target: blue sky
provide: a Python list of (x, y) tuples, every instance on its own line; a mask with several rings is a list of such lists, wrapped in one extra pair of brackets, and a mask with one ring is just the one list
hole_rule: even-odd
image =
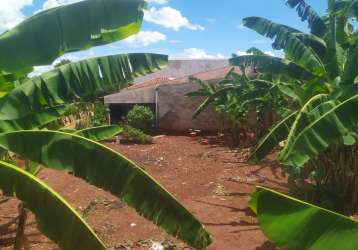
[[(241, 53), (253, 46), (280, 56), (281, 52), (274, 52), (271, 47), (270, 40), (263, 37), (250, 30), (243, 27), (241, 23), (242, 18), (249, 16), (259, 16), (268, 18), (273, 21), (292, 26), (302, 30), (307, 30), (307, 24), (300, 21), (295, 11), (286, 6), (283, 0), (224, 0), (220, 1), (208, 0), (149, 0), (149, 8), (144, 21), (141, 34), (126, 41), (114, 43), (109, 45), (93, 48), (87, 51), (66, 55), (69, 59), (77, 60), (88, 57), (129, 52), (148, 52), (168, 54), (172, 58), (216, 58), (229, 57), (233, 53)], [(50, 7), (73, 2), (79, 0), (0, 0), (5, 3), (0, 11), (0, 30), (11, 26), (8, 21), (20, 20), (45, 7)], [(307, 0), (320, 14), (324, 13), (326, 6), (326, 1), (320, 0)], [(11, 15), (17, 15), (15, 19)]]

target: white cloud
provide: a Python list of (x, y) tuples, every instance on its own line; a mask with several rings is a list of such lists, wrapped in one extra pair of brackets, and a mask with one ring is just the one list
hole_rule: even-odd
[(161, 5), (169, 3), (168, 2), (168, 0), (146, 0), (148, 3), (159, 4)]
[[(246, 51), (242, 51), (240, 50), (235, 53), (235, 54), (239, 56), (252, 55), (252, 53), (247, 53)], [(264, 54), (271, 56), (275, 56), (275, 53), (272, 51), (264, 51)]]
[(236, 28), (242, 30), (246, 30), (247, 29), (248, 31), (248, 28), (241, 23), (242, 24), (237, 25)]
[(267, 55), (271, 56), (275, 56), (275, 53), (272, 51), (265, 51), (264, 53)]
[(60, 4), (56, 1), (58, 0), (47, 0), (47, 1), (43, 3), (42, 11), (43, 10), (48, 9), (60, 6)]
[(176, 31), (180, 30), (182, 28), (186, 28), (192, 30), (205, 30), (205, 28), (200, 25), (196, 24), (192, 24), (186, 17), (185, 18), (179, 10), (169, 7), (164, 7), (157, 9), (156, 7), (152, 7), (147, 11), (145, 11), (144, 19), (145, 21), (157, 24), (169, 29), (172, 29)]
[(240, 51), (240, 50), (235, 53), (235, 54), (239, 56), (252, 55), (252, 53), (248, 53), (245, 51)]
[(225, 57), (224, 55), (220, 53), (214, 54), (210, 54), (205, 51), (206, 50), (195, 48), (188, 48), (190, 49), (185, 49), (184, 52), (176, 56), (172, 56), (172, 57), (190, 59), (224, 59)]
[(55, 68), (54, 66), (60, 62), (65, 59), (70, 61), (73, 62), (80, 60), (80, 58), (76, 56), (69, 54), (65, 55), (64, 55), (56, 59), (51, 65), (37, 66), (34, 67), (34, 71), (32, 72), (27, 76), (32, 77), (38, 76), (51, 70)]
[(11, 28), (12, 28), (22, 21), (25, 17), (21, 11), (25, 6), (28, 6), (33, 4), (33, 0), (1, 0), (0, 17), (0, 33)]
[(132, 36), (122, 41), (125, 43), (135, 46), (143, 46), (145, 47), (158, 42), (164, 41), (167, 39), (166, 35), (163, 34), (157, 31), (141, 31), (137, 34)]
[(61, 5), (64, 5), (73, 3), (81, 1), (84, 1), (82, 0), (46, 0), (43, 5), (42, 10), (48, 9), (51, 8), (57, 7)]

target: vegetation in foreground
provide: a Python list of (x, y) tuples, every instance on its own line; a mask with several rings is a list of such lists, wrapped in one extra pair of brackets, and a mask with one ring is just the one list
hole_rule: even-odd
[(24, 231), (27, 209), (35, 215), (39, 230), (63, 249), (106, 249), (105, 245), (76, 211), (56, 192), (35, 176), (42, 166), (70, 172), (82, 179), (113, 194), (135, 209), (138, 213), (195, 248), (204, 250), (211, 242), (211, 237), (197, 219), (140, 167), (114, 151), (93, 141), (121, 132), (121, 128), (117, 126), (104, 126), (77, 131), (41, 129), (65, 114), (69, 104), (79, 102), (87, 102), (103, 95), (115, 92), (129, 84), (135, 78), (160, 69), (167, 64), (167, 56), (154, 54), (124, 54), (92, 58), (73, 63), (59, 64), (55, 69), (40, 76), (28, 79), (26, 75), (33, 70), (33, 66), (51, 64), (53, 60), (65, 53), (84, 49), (117, 41), (139, 32), (147, 2), (140, 0), (87, 0), (76, 3), (58, 7), (40, 12), (0, 36), (0, 84), (5, 86), (0, 103), (0, 146), (3, 150), (10, 151), (26, 161), (25, 169), (4, 161), (0, 161), (0, 188), (6, 196), (16, 196), (22, 203), (14, 249), (21, 249), (26, 242)]
[[(218, 109), (224, 107), (224, 112), (237, 115), (236, 121), (244, 126), (250, 123), (250, 116), (254, 115), (255, 121), (264, 118), (259, 104), (267, 100), (266, 108), (277, 121), (270, 130), (260, 141), (250, 157), (250, 162), (257, 163), (280, 144), (284, 145), (278, 157), (288, 175), (291, 194), (304, 200), (349, 216), (358, 212), (358, 181), (356, 161), (357, 157), (357, 115), (354, 111), (358, 96), (356, 80), (358, 73), (356, 65), (358, 58), (357, 35), (353, 23), (357, 17), (358, 1), (342, 1), (328, 0), (328, 11), (322, 18), (303, 0), (287, 0), (286, 4), (295, 9), (302, 20), (308, 22), (311, 32), (307, 34), (293, 28), (258, 17), (248, 17), (243, 20), (244, 26), (274, 40), (272, 45), (274, 49), (283, 50), (285, 55), (284, 59), (266, 55), (257, 49), (251, 49), (251, 55), (233, 57), (230, 61), (232, 65), (240, 67), (243, 72), (250, 66), (254, 73), (253, 80), (236, 76), (234, 80), (230, 75), (214, 88), (203, 87), (196, 94), (200, 93), (207, 97), (205, 102), (199, 107), (198, 112), (209, 103), (214, 103)], [(338, 214), (275, 192), (265, 188), (258, 187), (252, 201), (252, 208), (257, 214), (264, 232), (274, 242), (283, 249), (356, 249), (358, 245), (355, 235), (358, 227), (357, 222)], [(256, 95), (255, 88), (260, 88), (261, 84), (255, 84), (254, 88), (248, 86), (248, 82), (262, 80), (266, 81), (267, 87), (263, 94)], [(302, 229), (302, 225), (309, 225), (309, 232)], [(324, 223), (333, 220), (336, 224), (330, 225)], [(287, 108), (286, 112), (279, 111)], [(245, 92), (250, 92), (248, 97)]]
[[(0, 104), (0, 147), (26, 160), (25, 169), (4, 161), (0, 161), (0, 187), (5, 195), (18, 197), (22, 203), (16, 240), (14, 249), (21, 249), (24, 244), (24, 222), (27, 208), (35, 214), (40, 230), (64, 249), (106, 249), (103, 243), (70, 205), (53, 190), (36, 177), (40, 165), (71, 172), (87, 181), (112, 193), (134, 208), (142, 215), (197, 249), (204, 249), (211, 243), (211, 238), (199, 221), (144, 171), (121, 155), (95, 142), (102, 138), (98, 134), (109, 129), (114, 133), (121, 132), (119, 127), (103, 127), (99, 129), (83, 130), (78, 134), (51, 130), (39, 130), (66, 113), (67, 104), (91, 99), (116, 91), (125, 86), (135, 77), (160, 69), (168, 61), (166, 56), (151, 54), (130, 54), (93, 58), (74, 63), (66, 63), (41, 76), (29, 79), (27, 75), (35, 65), (49, 64), (56, 58), (66, 52), (75, 51), (124, 39), (140, 30), (145, 2), (138, 0), (87, 0), (75, 4), (59, 7), (41, 12), (0, 36), (0, 84), (2, 84)], [(308, 22), (311, 32), (307, 34), (296, 29), (258, 17), (245, 18), (242, 24), (274, 40), (273, 48), (284, 51), (285, 59), (265, 55), (257, 49), (251, 49), (252, 55), (231, 58), (231, 64), (242, 69), (253, 68), (256, 76), (236, 75), (232, 72), (218, 88), (205, 88), (194, 95), (204, 95), (208, 97), (202, 108), (211, 102), (224, 112), (228, 112), (245, 136), (253, 133), (253, 141), (267, 131), (267, 126), (276, 123), (260, 141), (250, 158), (250, 162), (257, 162), (283, 141), (283, 147), (278, 158), (288, 174), (292, 194), (305, 202), (259, 186), (253, 195), (250, 206), (257, 215), (263, 231), (273, 242), (283, 249), (357, 249), (358, 245), (356, 238), (357, 222), (330, 210), (350, 215), (358, 211), (358, 202), (356, 191), (358, 187), (356, 163), (357, 115), (354, 109), (357, 104), (357, 69), (356, 64), (358, 59), (357, 34), (352, 20), (357, 18), (358, 4), (355, 0), (343, 1), (328, 0), (328, 11), (322, 18), (303, 0), (285, 0), (289, 6), (296, 9), (302, 20)], [(75, 20), (93, 20), (91, 27)], [(254, 122), (266, 125), (253, 127)], [(54, 17), (66, 16), (66, 20)], [(46, 38), (46, 45), (40, 42)]]

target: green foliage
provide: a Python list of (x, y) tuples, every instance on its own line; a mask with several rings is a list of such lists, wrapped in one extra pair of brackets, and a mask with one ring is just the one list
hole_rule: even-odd
[[(94, 127), (76, 131), (73, 134), (84, 137), (91, 140), (96, 141), (102, 141), (110, 139), (114, 137), (114, 136), (123, 132), (123, 128), (119, 126), (115, 125), (106, 125), (104, 126)], [(65, 132), (67, 131), (62, 131)]]
[[(264, 18), (258, 17), (249, 17), (244, 19), (243, 20), (243, 24), (247, 27), (252, 29), (256, 31), (260, 34), (268, 37), (274, 39), (272, 47), (279, 50), (283, 49), (287, 57), (291, 59), (301, 66), (312, 71), (317, 74), (320, 75), (325, 73), (325, 69), (323, 64), (321, 60), (314, 49), (311, 43), (320, 44), (324, 49), (325, 45), (324, 42), (320, 43), (321, 40), (306, 36), (300, 36), (297, 34), (304, 34), (297, 30), (284, 25), (274, 23)], [(305, 41), (303, 38), (309, 38), (309, 41)]]
[(135, 128), (128, 126), (127, 126), (123, 134), (123, 137), (124, 139), (129, 141), (130, 142), (143, 144), (147, 144), (152, 142), (152, 137), (143, 132), (141, 129)]
[(46, 125), (53, 123), (54, 127), (58, 125), (57, 119), (62, 116), (67, 112), (67, 105), (61, 105), (51, 108), (45, 109), (41, 112), (31, 114), (22, 118), (13, 120), (0, 120), (0, 132), (4, 132), (29, 129), (42, 128)]
[(4, 162), (0, 162), (0, 187), (7, 196), (16, 196), (19, 200), (23, 201), (25, 206), (34, 213), (40, 230), (63, 249), (69, 250), (84, 249), (91, 249), (95, 250), (106, 249), (104, 245), (94, 232), (85, 222), (81, 217), (58, 193), (53, 190), (38, 178), (16, 166)]
[(91, 122), (93, 126), (99, 126), (107, 124), (107, 114), (106, 107), (102, 101), (96, 100), (93, 105), (93, 115), (91, 118)]
[(126, 117), (126, 119), (128, 123), (128, 125), (134, 128), (146, 131), (151, 129), (154, 125), (154, 120), (155, 118), (153, 113), (149, 107), (138, 105), (134, 105), (134, 106), (128, 113)]
[(305, 198), (323, 206), (349, 214), (358, 211), (358, 202), (356, 198), (356, 191), (358, 187), (355, 158), (356, 152), (356, 141), (358, 130), (354, 109), (358, 92), (356, 81), (358, 74), (356, 63), (358, 59), (357, 46), (358, 39), (357, 34), (350, 18), (354, 12), (355, 1), (328, 1), (328, 13), (321, 18), (304, 0), (286, 0), (289, 6), (296, 9), (299, 16), (303, 21), (307, 21), (311, 29), (311, 34), (304, 33), (296, 29), (258, 17), (244, 18), (244, 25), (263, 35), (273, 39), (273, 49), (283, 49), (285, 53), (285, 59), (275, 59), (270, 62), (266, 56), (235, 57), (231, 60), (232, 64), (241, 66), (252, 67), (261, 75), (269, 76), (275, 79), (279, 90), (290, 105), (286, 105), (291, 115), (278, 122), (264, 138), (251, 155), (250, 160), (256, 162), (261, 159), (281, 142), (285, 145), (279, 156), (279, 160), (285, 165), (285, 169), (289, 174), (289, 183), (292, 190), (302, 190)]
[(311, 30), (311, 33), (320, 37), (325, 33), (327, 28), (324, 21), (313, 8), (309, 5), (303, 0), (287, 0), (286, 3), (288, 5), (292, 8), (295, 8), (298, 14), (302, 21), (307, 21)]
[[(138, 213), (164, 229), (170, 234), (182, 240), (197, 249), (204, 249), (211, 243), (211, 238), (204, 228), (194, 216), (187, 210), (169, 193), (154, 180), (145, 170), (115, 151), (91, 140), (76, 135), (54, 131), (35, 131), (19, 131), (0, 134), (0, 147), (4, 148), (26, 158), (50, 168), (73, 172), (75, 176), (79, 177), (98, 187), (108, 191), (122, 200), (135, 209)], [(66, 241), (64, 237), (62, 240)]]
[(288, 136), (291, 127), (297, 114), (297, 112), (293, 112), (278, 122), (270, 128), (268, 134), (263, 137), (260, 141), (255, 149), (251, 154), (248, 160), (251, 164), (256, 164), (268, 154), (281, 142)]
[(75, 102), (90, 101), (97, 97), (107, 94), (115, 92), (124, 87), (135, 78), (155, 71), (160, 69), (167, 64), (168, 56), (153, 54), (121, 54), (87, 59), (58, 67), (40, 76), (29, 79), (19, 86), (12, 90), (4, 97), (0, 99), (0, 120), (11, 120), (21, 118), (37, 112), (41, 112), (46, 108)]
[(256, 71), (260, 73), (267, 74), (284, 76), (288, 78), (291, 78), (303, 80), (312, 79), (313, 77), (312, 73), (307, 70), (294, 62), (281, 58), (264, 55), (249, 55), (245, 56), (241, 56), (235, 57), (230, 60), (231, 65), (236, 66), (248, 68), (246, 67), (252, 67)]
[[(53, 60), (67, 52), (78, 51), (124, 39), (140, 30), (146, 4), (144, 0), (86, 0), (40, 12), (24, 21), (14, 28), (0, 35), (0, 121), (0, 147), (17, 154), (28, 162), (32, 161), (27, 170), (36, 174), (39, 164), (64, 171), (70, 171), (92, 184), (109, 191), (137, 210), (139, 214), (159, 225), (172, 235), (181, 239), (197, 249), (205, 249), (212, 241), (211, 237), (197, 219), (184, 208), (179, 202), (140, 167), (114, 151), (96, 142), (77, 135), (56, 131), (38, 130), (32, 131), (23, 129), (44, 128), (66, 113), (67, 104), (92, 101), (97, 97), (115, 92), (126, 86), (135, 78), (158, 70), (167, 64), (168, 57), (163, 55), (147, 54), (128, 54), (99, 57), (61, 65), (43, 75), (29, 79), (25, 76), (33, 70), (33, 66), (51, 64)], [(95, 234), (66, 202), (52, 190), (28, 172), (4, 163), (0, 163), (0, 187), (6, 194), (15, 195), (34, 213), (38, 221), (39, 229), (63, 249), (106, 249)], [(101, 140), (120, 132), (120, 128), (112, 126), (82, 130), (77, 133), (95, 140)], [(72, 106), (72, 110), (67, 110), (67, 114), (82, 108)], [(3, 133), (7, 131), (17, 131), (13, 133)], [(87, 123), (79, 127), (88, 127)]]
[(277, 245), (280, 249), (289, 250), (307, 249), (328, 250), (342, 249), (349, 250), (354, 250), (358, 248), (358, 223), (349, 218), (333, 212), (313, 205), (263, 187), (258, 187), (251, 200), (251, 208), (257, 215), (261, 227), (266, 236)]
[[(255, 163), (261, 159), (279, 144), (283, 143), (284, 147), (280, 153), (279, 158), (289, 176), (288, 180), (291, 193), (305, 200), (349, 215), (358, 211), (357, 139), (358, 132), (357, 121), (358, 117), (354, 109), (357, 105), (358, 91), (356, 81), (358, 74), (356, 63), (358, 59), (357, 46), (357, 33), (349, 17), (355, 16), (358, 1), (328, 1), (328, 12), (322, 18), (303, 0), (285, 0), (289, 6), (296, 9), (299, 16), (303, 21), (307, 21), (311, 30), (309, 35), (288, 26), (274, 23), (264, 18), (252, 17), (244, 19), (244, 25), (273, 40), (272, 48), (285, 50), (285, 59), (275, 59), (271, 64), (266, 56), (236, 57), (230, 61), (235, 65), (252, 67), (259, 73), (276, 79), (278, 88), (290, 105), (287, 106), (290, 113), (277, 123), (261, 141), (250, 157), (250, 161)], [(251, 207), (258, 217), (260, 225), (266, 236), (282, 249), (292, 250), (301, 249), (358, 249), (357, 236), (358, 224), (349, 218), (333, 212), (259, 186), (251, 199)]]
[(265, 53), (259, 49), (255, 47), (251, 47), (251, 48), (247, 50), (247, 53), (253, 55), (257, 55), (261, 56), (266, 54)]
[(102, 45), (117, 41), (139, 32), (146, 5), (145, 1), (141, 0), (134, 0), (130, 1), (122, 0), (87, 0), (76, 3), (57, 7), (40, 12), (27, 19), (12, 29), (3, 33), (0, 37), (0, 69), (6, 72), (21, 75), (25, 75), (31, 71), (33, 66), (38, 65), (49, 65), (58, 57), (65, 53), (87, 49), (94, 46)]
[(282, 95), (278, 90), (277, 85), (270, 78), (257, 76), (254, 78), (244, 74), (240, 75), (235, 72), (235, 67), (227, 73), (223, 80), (214, 85), (207, 84), (198, 79), (190, 79), (200, 86), (199, 90), (187, 94), (188, 96), (195, 97), (200, 96), (206, 98), (195, 112), (193, 116), (195, 118), (212, 103), (218, 112), (223, 113), (229, 116), (233, 123), (232, 131), (235, 142), (244, 145), (255, 143), (258, 137), (265, 133), (270, 126), (276, 121), (276, 116), (281, 115), (279, 110), (275, 108), (284, 102)]

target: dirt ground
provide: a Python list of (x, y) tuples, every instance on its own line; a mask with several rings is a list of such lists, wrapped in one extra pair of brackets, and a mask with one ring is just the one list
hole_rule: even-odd
[[(255, 185), (269, 186), (281, 191), (285, 191), (285, 178), (274, 160), (274, 154), (269, 157), (259, 165), (251, 166), (245, 163), (248, 150), (232, 149), (215, 137), (156, 136), (152, 145), (127, 145), (108, 143), (106, 145), (127, 156), (142, 166), (183, 203), (205, 226), (214, 237), (214, 241), (208, 250), (271, 250), (275, 249), (260, 230), (256, 220), (247, 207), (249, 196)], [(107, 244), (108, 248), (113, 250), (142, 249), (150, 249), (153, 242), (161, 242), (169, 249), (191, 249), (179, 241), (169, 236), (162, 230), (139, 216), (130, 208), (111, 195), (76, 178), (67, 174), (52, 170), (42, 170), (38, 176), (61, 194), (81, 213), (103, 241)], [(5, 230), (1, 225), (5, 224), (17, 215), (17, 203), (14, 199), (0, 205), (0, 249), (11, 249), (15, 228), (11, 227)], [(38, 232), (34, 218), (30, 216), (26, 230), (26, 234), (32, 249), (59, 249)]]

